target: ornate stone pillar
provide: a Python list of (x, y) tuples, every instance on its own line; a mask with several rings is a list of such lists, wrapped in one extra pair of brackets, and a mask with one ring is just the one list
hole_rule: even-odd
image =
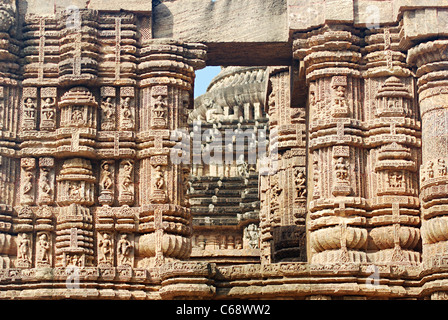
[(363, 145), (367, 148), (367, 161), (366, 190), (369, 196), (369, 208), (371, 215), (368, 221), (369, 231), (369, 240), (368, 249), (369, 261), (375, 263), (420, 264), (420, 254), (416, 249), (420, 236), (420, 216), (418, 193), (418, 177), (419, 149), (421, 145), (419, 116), (417, 106), (414, 77), (405, 62), (406, 56), (399, 48), (400, 27), (386, 27), (368, 30), (365, 38), (366, 46), (364, 81), (364, 110), (366, 134)]
[(299, 35), (294, 42), (295, 57), (304, 61), (306, 69), (306, 79), (309, 89), (309, 133), (308, 180), (309, 220), (308, 228), (309, 234), (311, 263), (322, 263), (366, 262), (367, 258), (365, 250), (367, 242), (365, 186), (365, 152), (362, 147), (363, 135), (361, 122), (363, 117), (360, 63), (361, 59), (360, 47), (361, 43), (360, 33), (355, 29), (349, 27), (336, 25), (324, 27), (314, 31)]
[(139, 254), (142, 259), (141, 264), (150, 266), (161, 265), (168, 258), (183, 259), (189, 257), (191, 250), (191, 216), (186, 199), (186, 188), (181, 186), (186, 184), (186, 177), (190, 169), (190, 156), (179, 157), (179, 152), (175, 147), (179, 136), (175, 131), (182, 128), (186, 128), (186, 108), (191, 107), (193, 102), (192, 98), (194, 79), (194, 69), (205, 67), (204, 61), (206, 52), (206, 46), (199, 44), (193, 44), (174, 41), (151, 40), (142, 43), (141, 58), (138, 68), (140, 75), (140, 107), (139, 114), (140, 122), (137, 135), (140, 173), (140, 190), (139, 199), (141, 208), (139, 230), (141, 234), (139, 241)]
[[(1, 59), (0, 68), (0, 177), (0, 269), (9, 268), (13, 267), (13, 258), (17, 253), (17, 243), (15, 234), (21, 232), (12, 225), (15, 220), (14, 206), (18, 205), (15, 199), (19, 200), (16, 193), (20, 193), (19, 184), (21, 170), (21, 166), (16, 153), (20, 131), (19, 125), (21, 118), (19, 110), (19, 106), (21, 102), (20, 86), (20, 72), (19, 59), (20, 43), (16, 38), (18, 27), (16, 2), (11, 0), (7, 0), (0, 3), (0, 55)], [(21, 207), (16, 207), (17, 211), (21, 211)]]
[(271, 261), (306, 261), (306, 228), (305, 223), (306, 203), (306, 130), (305, 107), (293, 108), (291, 104), (291, 73), (289, 67), (268, 68), (269, 77), (266, 108), (269, 114), (270, 148), (274, 153), (269, 155), (272, 166), (276, 162), (274, 171), (261, 172), (260, 180), (260, 200), (263, 206), (260, 218), (263, 262)]
[(447, 230), (448, 222), (447, 210), (448, 196), (448, 176), (447, 172), (448, 158), (448, 150), (447, 146), (448, 136), (448, 111), (447, 107), (448, 101), (448, 69), (447, 65), (448, 55), (448, 40), (435, 40), (419, 44), (409, 50), (407, 62), (418, 67), (416, 72), (422, 125), (422, 164), (420, 168), (420, 191), (422, 218), (422, 243), (423, 247), (422, 256), (424, 265), (429, 267), (440, 259), (448, 255), (448, 234)]

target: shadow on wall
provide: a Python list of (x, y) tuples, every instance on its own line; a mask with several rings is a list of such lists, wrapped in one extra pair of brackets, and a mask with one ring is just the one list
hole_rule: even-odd
[(305, 226), (289, 225), (281, 226), (273, 228), (273, 240), (272, 252), (273, 262), (289, 261), (300, 262), (307, 262), (306, 245), (306, 233)]

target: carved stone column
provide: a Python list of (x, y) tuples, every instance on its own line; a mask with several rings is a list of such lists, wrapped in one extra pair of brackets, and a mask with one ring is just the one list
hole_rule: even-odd
[(363, 145), (368, 148), (367, 163), (366, 189), (369, 195), (371, 215), (369, 219), (369, 241), (368, 250), (369, 260), (375, 263), (420, 264), (420, 254), (416, 248), (420, 238), (420, 216), (418, 193), (418, 170), (420, 141), (420, 125), (413, 74), (406, 63), (406, 54), (400, 51), (400, 27), (386, 27), (379, 29), (371, 29), (366, 34), (366, 69), (364, 73), (364, 106), (366, 134)]
[[(141, 76), (140, 85), (140, 108), (139, 113), (140, 123), (137, 136), (139, 147), (138, 155), (140, 170), (140, 203), (141, 209), (139, 230), (141, 234), (139, 242), (139, 252), (143, 265), (160, 265), (168, 258), (182, 259), (189, 257), (191, 250), (191, 216), (185, 196), (186, 189), (181, 186), (186, 182), (185, 175), (189, 170), (189, 156), (179, 157), (179, 153), (173, 147), (177, 144), (177, 134), (173, 131), (186, 127), (185, 109), (192, 106), (192, 100), (194, 77), (194, 68), (204, 68), (205, 46), (200, 44), (192, 44), (173, 41), (152, 40), (143, 43), (141, 50), (141, 59), (138, 68)], [(171, 141), (170, 136), (176, 137)]]
[(361, 123), (363, 115), (360, 65), (361, 57), (360, 49), (361, 39), (358, 31), (349, 27), (336, 25), (322, 28), (318, 30), (299, 35), (294, 43), (295, 57), (304, 61), (306, 69), (306, 79), (309, 89), (309, 136), (308, 177), (309, 221), (308, 225), (312, 263), (366, 262), (367, 258), (365, 250), (367, 242), (365, 189), (365, 152), (362, 147), (362, 128)]
[[(306, 130), (305, 107), (294, 108), (291, 104), (291, 73), (288, 67), (268, 68), (269, 77), (268, 84), (267, 111), (269, 115), (269, 120), (271, 143), (274, 153), (269, 156), (272, 165), (276, 165), (275, 169), (271, 172), (262, 173), (261, 178), (260, 200), (267, 209), (262, 208), (261, 221), (262, 234), (261, 238), (262, 242), (271, 241), (270, 246), (266, 243), (262, 243), (262, 255), (266, 256), (267, 251), (271, 251), (273, 261), (306, 261), (306, 227), (305, 223), (306, 203)], [(267, 257), (261, 261), (270, 261)]]
[[(16, 39), (18, 23), (16, 19), (17, 13), (16, 2), (11, 0), (7, 0), (0, 3), (0, 55), (1, 59), (0, 68), (0, 184), (0, 269), (9, 268), (13, 268), (13, 258), (17, 253), (16, 238), (17, 230), (13, 227), (14, 217), (14, 207), (19, 203), (15, 203), (17, 198), (16, 194), (21, 192), (18, 188), (20, 178), (21, 170), (20, 160), (16, 159), (17, 155), (18, 138), (20, 131), (19, 124), (21, 120), (19, 109), (21, 95), (19, 85), (20, 77), (19, 54), (21, 43)], [(17, 212), (21, 210), (21, 207), (16, 207)]]
[(447, 143), (448, 139), (448, 111), (446, 107), (448, 103), (448, 69), (447, 65), (448, 55), (448, 40), (436, 40), (419, 44), (409, 50), (407, 62), (418, 67), (416, 72), (422, 125), (422, 164), (420, 168), (420, 192), (422, 216), (422, 241), (423, 247), (422, 256), (424, 264), (429, 267), (437, 260), (447, 256), (448, 252), (448, 217), (446, 213), (448, 208), (448, 175), (447, 171), (448, 159)]

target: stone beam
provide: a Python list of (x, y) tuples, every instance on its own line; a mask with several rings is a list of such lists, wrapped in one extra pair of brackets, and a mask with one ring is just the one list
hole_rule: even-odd
[(153, 9), (153, 38), (172, 38), (204, 43), (208, 46), (208, 65), (278, 65), (291, 64), (291, 47), (288, 43), (289, 37), (287, 23), (286, 0), (217, 1), (205, 0), (194, 0), (190, 1), (155, 1)]

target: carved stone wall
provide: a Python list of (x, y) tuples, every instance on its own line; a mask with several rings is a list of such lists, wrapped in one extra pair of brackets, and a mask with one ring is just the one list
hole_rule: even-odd
[[(78, 7), (64, 1), (4, 0), (0, 2), (0, 299), (198, 299), (347, 299), (448, 299), (447, 281), (448, 117), (448, 7), (442, 0), (429, 4), (416, 1), (303, 1), (291, 0), (235, 1), (161, 1), (77, 1)], [(266, 132), (268, 154), (252, 163), (248, 159), (256, 144), (245, 146), (238, 157), (227, 145), (215, 144), (218, 132), (227, 130), (237, 134)], [(224, 65), (221, 74), (211, 82), (207, 93), (193, 102), (195, 71), (208, 65)], [(223, 164), (192, 162), (188, 159), (209, 153), (213, 147), (233, 159)], [(184, 138), (200, 134), (199, 148), (188, 154), (177, 146), (189, 147)], [(246, 12), (245, 20), (231, 12)], [(220, 28), (207, 28), (214, 20)]]

